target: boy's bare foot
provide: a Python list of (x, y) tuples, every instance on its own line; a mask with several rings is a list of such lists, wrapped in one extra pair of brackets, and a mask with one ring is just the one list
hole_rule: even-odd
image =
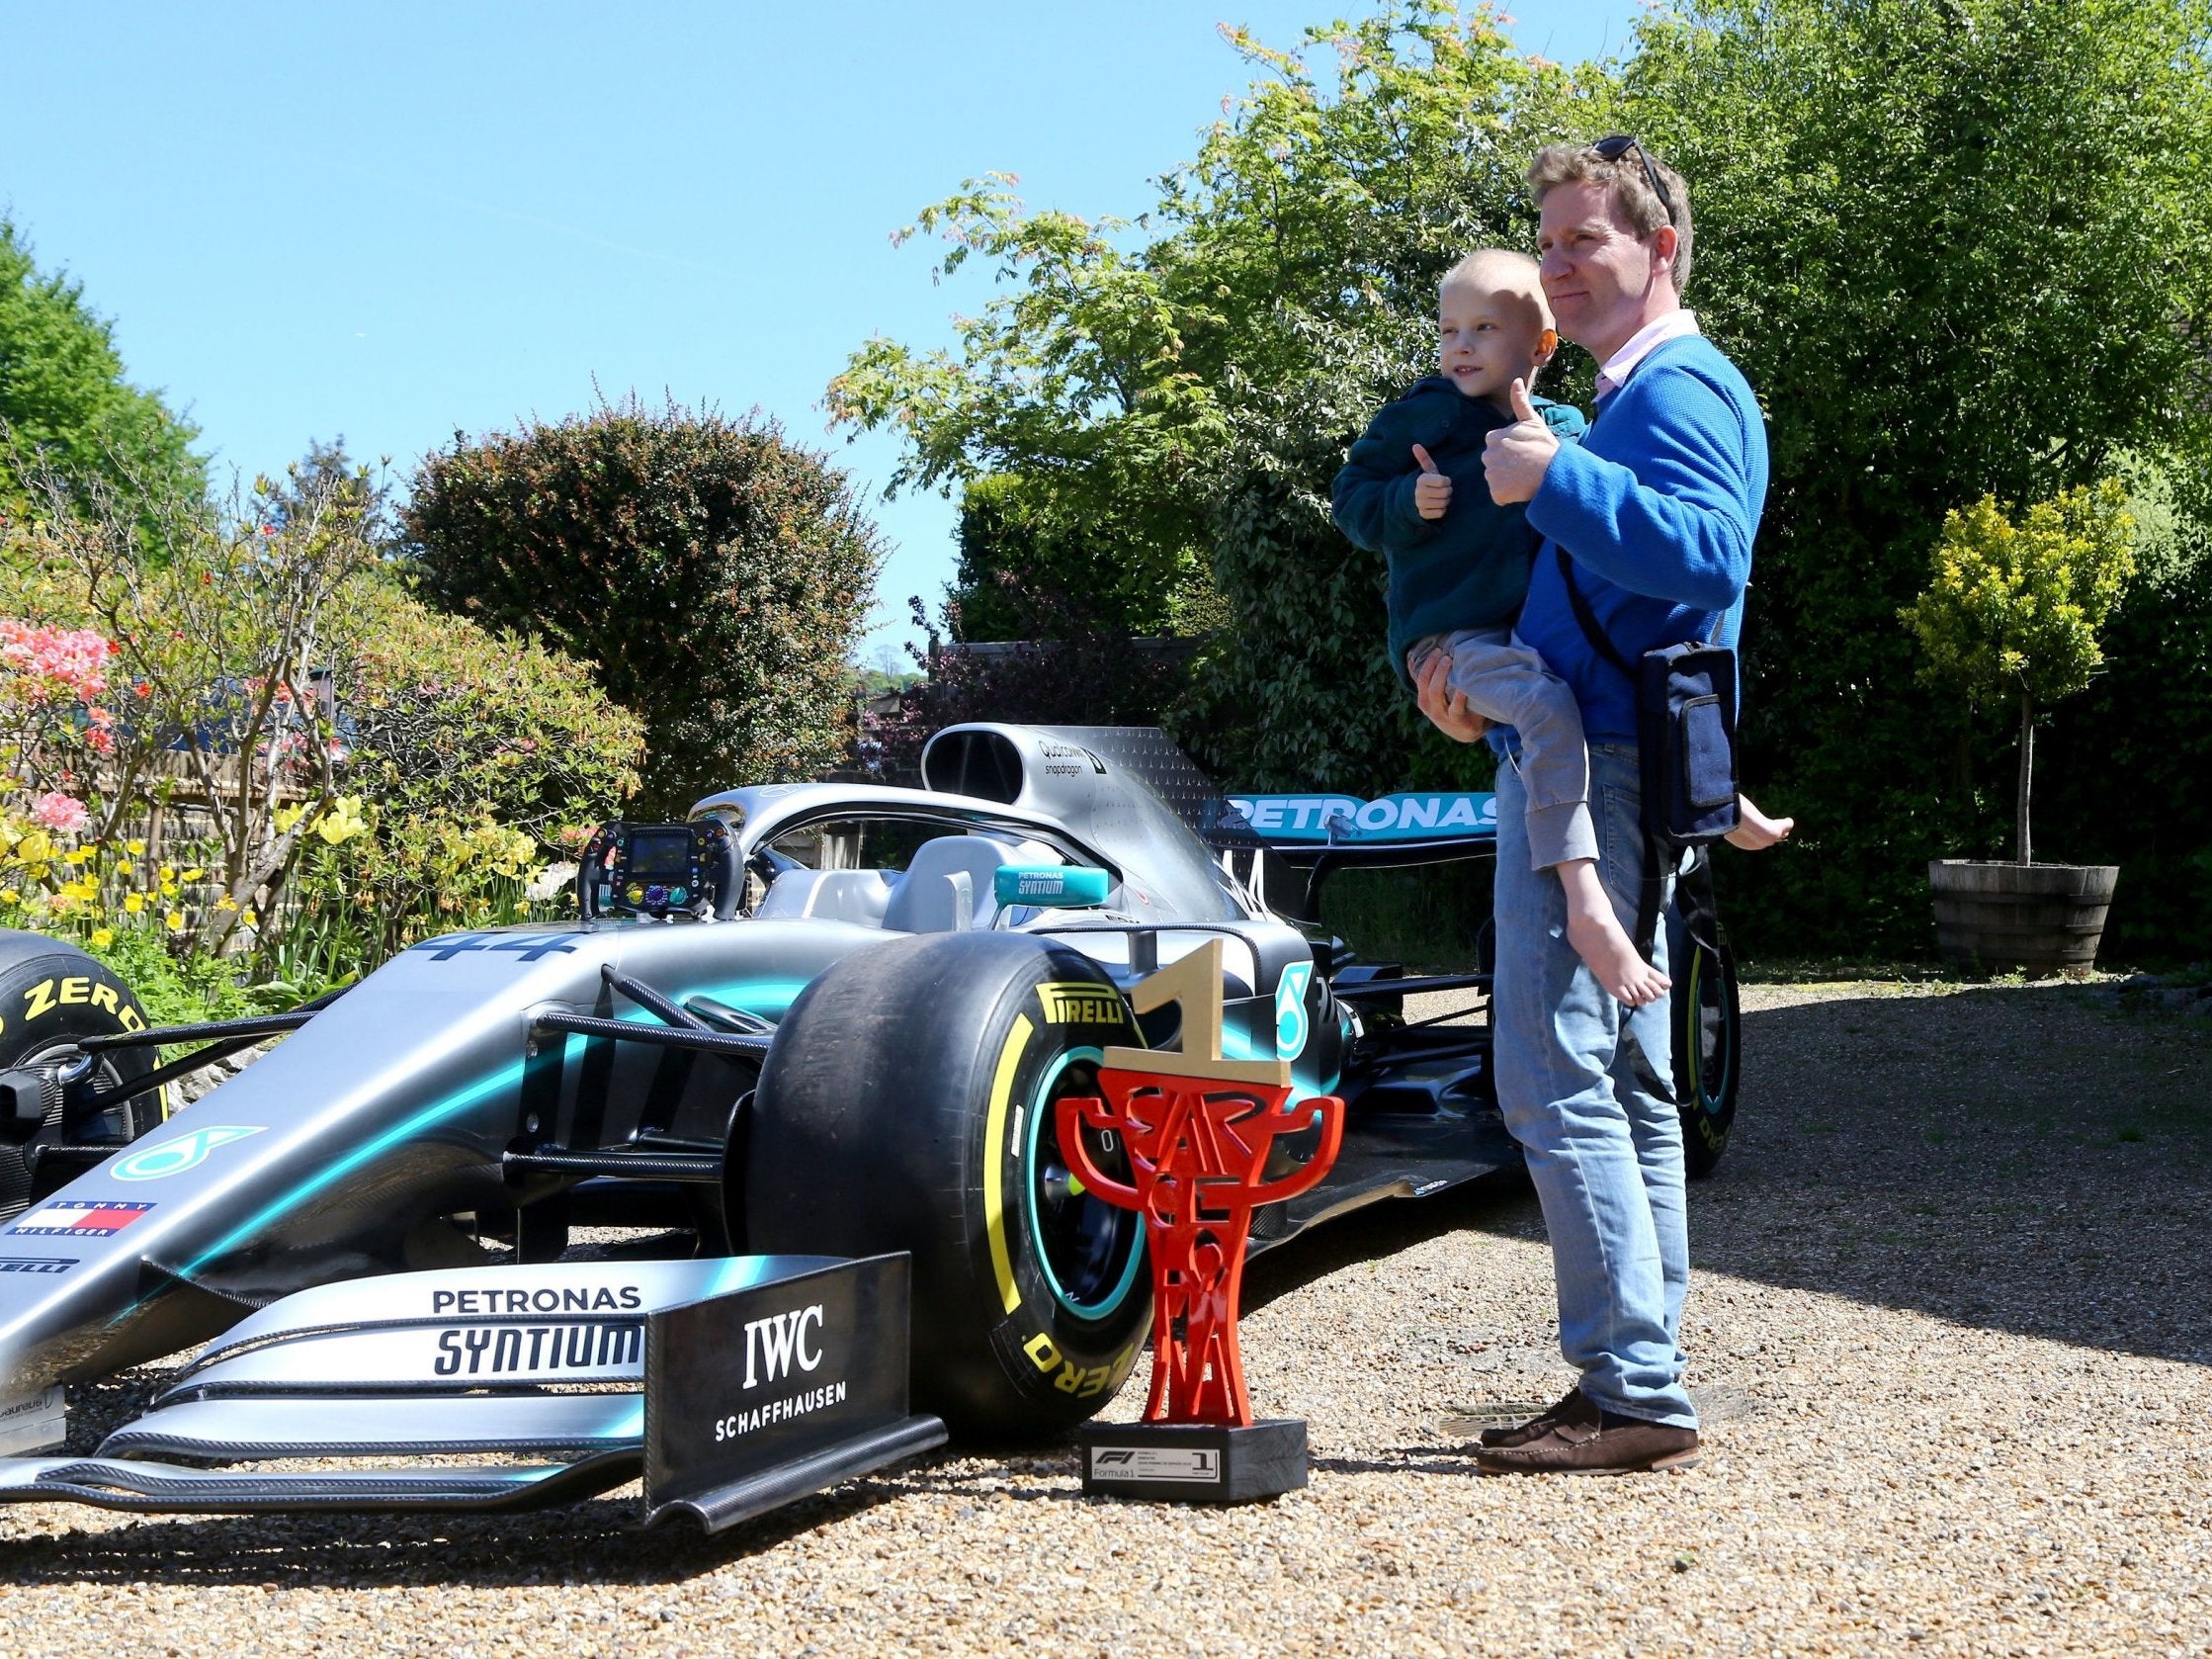
[(1788, 838), (1794, 827), (1794, 818), (1771, 818), (1762, 812), (1746, 797), (1740, 795), (1738, 799), (1740, 814), (1740, 825), (1723, 836), (1729, 843), (1744, 850), (1761, 850)]
[(1576, 858), (1555, 867), (1567, 896), (1567, 937), (1603, 989), (1626, 1006), (1637, 1007), (1665, 995), (1671, 982), (1642, 958), (1617, 918), (1596, 872), (1594, 860)]

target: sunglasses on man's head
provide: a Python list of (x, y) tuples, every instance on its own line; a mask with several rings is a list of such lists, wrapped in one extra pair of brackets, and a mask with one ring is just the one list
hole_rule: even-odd
[(1635, 136), (1627, 134), (1613, 134), (1595, 141), (1590, 148), (1606, 162), (1616, 162), (1631, 149), (1637, 153), (1651, 187), (1662, 206), (1670, 225), (1676, 222), (1675, 209), (1670, 196), (1648, 154)]

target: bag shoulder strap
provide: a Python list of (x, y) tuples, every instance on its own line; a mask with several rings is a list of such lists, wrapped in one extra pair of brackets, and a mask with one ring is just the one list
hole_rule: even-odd
[(1571, 562), (1565, 550), (1555, 542), (1553, 546), (1558, 566), (1575, 618), (1591, 647), (1634, 686), (1640, 678), (1599, 623), (1574, 578)]
[[(1564, 549), (1555, 542), (1553, 546), (1559, 568), (1577, 622), (1588, 641), (1603, 658), (1634, 683), (1639, 678), (1599, 623), (1574, 578), (1571, 560)], [(1701, 644), (1717, 650), (1728, 614), (1724, 611), (1716, 613), (1712, 628)]]

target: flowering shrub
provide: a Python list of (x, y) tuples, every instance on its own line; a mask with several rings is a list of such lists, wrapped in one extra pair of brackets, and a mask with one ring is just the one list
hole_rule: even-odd
[(28, 814), (39, 828), (65, 832), (83, 829), (91, 820), (85, 799), (94, 758), (114, 749), (114, 714), (93, 702), (108, 688), (106, 669), (116, 648), (96, 631), (34, 626), (19, 619), (0, 617), (0, 753), (29, 801)]
[(86, 607), (109, 631), (0, 617), (0, 923), (75, 939), (122, 971), (159, 1018), (186, 1018), (286, 1003), (356, 977), (417, 937), (529, 917), (526, 890), (557, 833), (614, 814), (638, 785), (639, 725), (592, 686), (586, 669), (541, 648), (428, 611), (374, 568), (356, 503), (326, 478), (322, 495), (301, 485), (280, 503), (267, 484), (225, 523), (172, 513), (165, 564), (142, 559), (118, 518), (0, 526), (10, 564), (75, 572)]

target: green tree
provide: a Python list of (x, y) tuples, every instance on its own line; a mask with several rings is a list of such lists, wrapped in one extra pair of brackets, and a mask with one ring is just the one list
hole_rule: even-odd
[(402, 520), (425, 598), (482, 624), (548, 640), (571, 655), (596, 661), (605, 690), (646, 722), (649, 747), (640, 810), (676, 813), (713, 790), (740, 783), (805, 778), (834, 763), (845, 747), (852, 701), (848, 662), (879, 564), (878, 540), (845, 480), (817, 455), (789, 445), (773, 421), (725, 419), (712, 410), (646, 409), (634, 400), (551, 424), (456, 442), (423, 462)]
[[(1967, 767), (1968, 711), (1914, 683), (1911, 639), (1892, 620), (1919, 588), (1946, 510), (1961, 499), (2044, 500), (2111, 474), (2124, 458), (2178, 480), (2202, 480), (2212, 457), (2212, 398), (2203, 343), (2212, 336), (2212, 197), (2202, 187), (2203, 156), (2212, 148), (2211, 14), (2200, 0), (1695, 0), (1640, 25), (1623, 120), (1682, 169), (1695, 192), (1698, 255), (1691, 303), (1757, 389), (1768, 414), (1774, 469), (1746, 625), (1748, 776), (1799, 820), (1809, 856), (1739, 862), (1731, 871), (1740, 937), (1830, 949), (1918, 949), (1927, 937), (1922, 859), (1996, 833), (2010, 794), (1995, 774)], [(2100, 734), (2104, 753), (2153, 709), (2141, 702)], [(2137, 686), (2177, 680), (2146, 665)], [(2103, 718), (2086, 698), (2068, 718)]]
[(1928, 587), (1901, 614), (1924, 652), (1923, 679), (1962, 691), (1971, 706), (1996, 699), (2016, 706), (2019, 718), (2015, 843), (2017, 862), (2031, 863), (2030, 796), (2037, 709), (2084, 690), (2103, 660), (2098, 638), (2136, 568), (2133, 546), (2135, 522), (2125, 509), (2126, 493), (2109, 480), (2095, 489), (2080, 488), (2028, 508), (2016, 522), (1992, 495), (1946, 516)]
[(974, 479), (963, 490), (958, 533), (959, 560), (955, 578), (947, 591), (947, 617), (953, 637), (964, 642), (1055, 638), (1071, 623), (1090, 632), (1145, 636), (1204, 628), (1209, 583), (1194, 554), (1179, 568), (1164, 572), (1154, 563), (1127, 556), (1131, 537), (1114, 517), (1069, 523), (1055, 482), (1017, 474), (993, 474)]
[[(175, 496), (198, 498), (208, 489), (205, 463), (189, 449), (197, 430), (170, 412), (157, 394), (128, 385), (110, 325), (85, 304), (82, 284), (61, 273), (42, 273), (15, 222), (0, 216), (0, 430), (25, 457), (42, 451), (57, 475), (75, 480), (103, 480), (114, 488), (159, 500)], [(30, 507), (20, 468), (0, 469), (0, 515)]]
[(1216, 767), (1243, 782), (1363, 787), (1468, 760), (1420, 730), (1383, 655), (1382, 561), (1352, 549), (1329, 526), (1326, 490), (1345, 447), (1378, 402), (1431, 366), (1435, 281), (1469, 247), (1529, 242), (1522, 169), (1536, 144), (1600, 121), (1610, 88), (1602, 70), (1569, 71), (1516, 54), (1491, 9), (1437, 0), (1394, 0), (1365, 21), (1316, 27), (1296, 50), (1271, 49), (1238, 29), (1223, 32), (1258, 77), (1242, 100), (1202, 135), (1196, 159), (1158, 180), (1158, 206), (1135, 224), (1024, 211), (1002, 176), (979, 181), (921, 215), (908, 233), (940, 233), (950, 244), (940, 276), (977, 257), (991, 266), (999, 292), (960, 327), (956, 349), (923, 354), (884, 339), (868, 341), (829, 389), (832, 415), (857, 427), (895, 426), (909, 446), (899, 484), (946, 485), (1010, 472), (1046, 499), (1058, 523), (1115, 522), (1155, 592), (1198, 550), (1208, 558), (1231, 624), (1200, 677), (1206, 702), (1185, 712), (1184, 733)]

